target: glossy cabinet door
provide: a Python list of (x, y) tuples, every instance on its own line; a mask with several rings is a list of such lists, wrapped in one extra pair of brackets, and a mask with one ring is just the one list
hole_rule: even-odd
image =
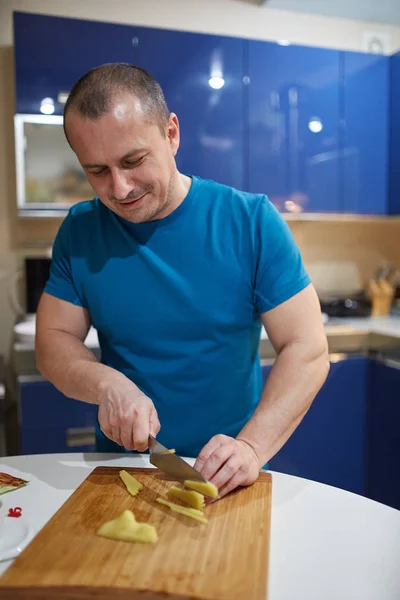
[(389, 57), (355, 52), (344, 52), (342, 56), (343, 80), (343, 133), (341, 153), (341, 175), (343, 190), (344, 211), (359, 214), (388, 214), (389, 137)]
[(369, 469), (369, 495), (372, 499), (400, 510), (400, 361), (395, 362), (391, 361), (382, 362), (374, 361), (372, 365), (372, 396), (371, 443)]
[(56, 17), (30, 13), (14, 12), (15, 69), (16, 87), (16, 113), (39, 114), (42, 100), (48, 97), (54, 101), (54, 115), (62, 114), (63, 106), (58, 100), (59, 93), (68, 93), (75, 81), (91, 68), (107, 62), (135, 62), (135, 42), (131, 26), (77, 19)]
[(181, 130), (181, 141), (177, 156), (178, 168), (184, 173), (189, 175), (193, 174), (242, 189), (244, 185), (243, 152), (244, 102), (242, 90), (243, 86), (243, 52), (245, 42), (240, 39), (184, 32), (138, 27), (133, 27), (133, 34), (138, 42), (138, 65), (146, 69), (158, 80), (165, 94), (169, 110), (177, 114)]
[(19, 415), (20, 453), (25, 454), (55, 452), (95, 451), (95, 425), (97, 417), (97, 406), (68, 398), (55, 388), (51, 383), (36, 376), (19, 378), (18, 382), (19, 398)]
[(367, 494), (367, 463), (369, 412), (368, 384), (369, 380), (369, 361), (367, 357), (355, 356), (332, 362), (329, 375), (326, 381), (300, 425), (282, 448), (269, 462), (269, 469), (298, 476), (334, 486), (348, 491), (363, 495)]
[(389, 182), (389, 214), (396, 215), (400, 215), (400, 108), (400, 51), (398, 53), (390, 57), (390, 125)]
[(339, 120), (340, 98), (340, 64), (338, 51), (308, 47), (286, 46), (260, 41), (249, 41), (248, 72), (251, 81), (247, 87), (249, 120), (248, 143), (249, 191), (267, 194), (271, 201), (283, 212), (339, 212), (341, 208), (339, 177)]

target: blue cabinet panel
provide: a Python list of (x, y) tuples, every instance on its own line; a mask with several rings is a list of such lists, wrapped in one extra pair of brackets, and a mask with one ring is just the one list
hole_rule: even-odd
[(350, 357), (331, 363), (331, 369), (326, 381), (300, 425), (279, 452), (269, 462), (269, 469), (310, 479), (363, 495), (367, 494), (367, 458), (369, 415), (368, 391), (369, 371), (369, 360), (365, 357)]
[(52, 427), (20, 427), (20, 454), (38, 454), (59, 453), (82, 452), (96, 452), (95, 441), (95, 434), (82, 436), (82, 440), (88, 440), (92, 437), (92, 443), (81, 443), (74, 441), (73, 432), (69, 432), (65, 426), (58, 426)]
[[(194, 174), (242, 189), (244, 184), (243, 161), (243, 133), (244, 103), (242, 90), (244, 41), (239, 39), (209, 35), (138, 27), (133, 27), (133, 35), (138, 39), (138, 57), (136, 63), (150, 72), (159, 82), (164, 92), (170, 111), (177, 114), (181, 129), (181, 143), (177, 158), (178, 167), (184, 174)], [(217, 90), (209, 84), (217, 85), (219, 81), (224, 85)]]
[(400, 510), (400, 362), (396, 365), (385, 364), (375, 361), (372, 366), (372, 399), (371, 440), (369, 474), (369, 495), (372, 499)]
[(19, 414), (20, 425), (24, 427), (40, 427), (58, 425), (66, 427), (83, 427), (94, 426), (97, 416), (97, 406), (68, 398), (56, 389), (52, 384), (47, 381), (37, 380), (38, 381), (20, 382), (19, 387), (20, 415)]
[(249, 41), (248, 69), (250, 80), (248, 89), (249, 131), (248, 153), (249, 183), (250, 191), (267, 194), (272, 202), (282, 211), (297, 212), (302, 211), (339, 212), (341, 205), (339, 190), (339, 146), (340, 64), (338, 51), (306, 47), (290, 46), (286, 47), (273, 43)]
[(400, 215), (400, 52), (390, 57), (390, 147), (389, 192), (389, 213), (393, 215)]
[(345, 212), (372, 214), (386, 214), (388, 210), (388, 179), (389, 159), (388, 155), (389, 145), (389, 69), (390, 63), (388, 57), (354, 52), (344, 52), (342, 56), (343, 60), (343, 117), (342, 168), (343, 199)]
[(55, 114), (62, 114), (63, 106), (57, 102), (57, 97), (60, 92), (69, 92), (76, 80), (88, 70), (103, 63), (120, 61), (127, 62), (134, 62), (135, 41), (133, 37), (131, 26), (76, 19), (64, 18), (28, 13), (14, 12), (15, 67), (16, 89), (16, 113), (40, 113), (41, 100), (46, 97), (51, 97), (55, 103)]

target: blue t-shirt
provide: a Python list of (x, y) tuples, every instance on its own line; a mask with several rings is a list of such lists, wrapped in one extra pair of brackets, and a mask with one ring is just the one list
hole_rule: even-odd
[[(191, 187), (182, 204), (166, 218), (147, 223), (133, 224), (113, 213), (98, 198), (73, 206), (61, 226), (54, 243), (51, 274), (44, 290), (53, 296), (86, 308), (98, 333), (103, 363), (123, 373), (153, 400), (161, 423), (158, 440), (182, 455), (195, 457), (213, 435), (221, 433), (235, 437), (252, 415), (260, 399), (262, 386), (259, 352), (261, 314), (275, 307), (306, 287), (310, 282), (288, 226), (266, 196), (245, 193), (209, 180), (193, 177)], [(98, 428), (98, 449), (120, 451), (120, 447), (107, 439)]]

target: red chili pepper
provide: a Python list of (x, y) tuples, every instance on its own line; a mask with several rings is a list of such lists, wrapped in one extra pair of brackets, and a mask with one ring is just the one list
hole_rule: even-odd
[(8, 513), (8, 517), (11, 517), (18, 518), (22, 516), (22, 511), (21, 507), (16, 507), (14, 508), (10, 508)]

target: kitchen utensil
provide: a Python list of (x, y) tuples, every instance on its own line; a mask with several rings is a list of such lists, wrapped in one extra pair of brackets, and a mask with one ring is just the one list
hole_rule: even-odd
[[(32, 598), (43, 600), (86, 600), (90, 597), (97, 600), (113, 599), (118, 600), (175, 600), (187, 598), (202, 600), (266, 600), (267, 587), (272, 485), (271, 473), (261, 472), (255, 484), (235, 491), (204, 509), (209, 523), (203, 524), (176, 513), (156, 502), (156, 497), (165, 497), (171, 484), (159, 470), (146, 468), (124, 468), (144, 485), (138, 496), (133, 497), (128, 493), (119, 476), (120, 467), (97, 467), (68, 499), (3, 575), (0, 579), (0, 599), (5, 600), (24, 600)], [(126, 509), (132, 510), (138, 522), (148, 522), (156, 527), (159, 538), (155, 544), (128, 543), (99, 537), (95, 533), (102, 524), (119, 516)]]
[(169, 475), (172, 479), (183, 483), (185, 480), (189, 480), (199, 482), (207, 482), (207, 480), (196, 470), (188, 464), (185, 460), (173, 453), (170, 453), (168, 449), (150, 435), (149, 440), (150, 462), (155, 466)]

